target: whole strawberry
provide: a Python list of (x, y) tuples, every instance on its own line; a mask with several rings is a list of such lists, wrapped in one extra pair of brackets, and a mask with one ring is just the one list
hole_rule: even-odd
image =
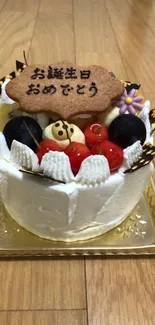
[(102, 141), (108, 140), (108, 130), (106, 126), (102, 123), (98, 122), (94, 122), (87, 125), (87, 126), (84, 131), (85, 138), (87, 146), (90, 148), (91, 148), (99, 143), (104, 142)]
[(107, 158), (109, 165), (110, 171), (113, 172), (119, 169), (123, 162), (123, 152), (122, 148), (115, 144), (109, 141), (104, 141), (104, 142), (97, 145), (92, 148), (91, 153), (94, 155), (99, 154), (103, 155)]
[(50, 151), (57, 151), (61, 152), (62, 150), (62, 148), (53, 140), (49, 139), (45, 139), (43, 140), (39, 143), (39, 147), (36, 149), (36, 153), (38, 157), (39, 161), (39, 163), (41, 163), (42, 157), (47, 153)]
[(86, 145), (82, 144), (82, 143), (73, 142), (67, 146), (64, 151), (65, 154), (69, 157), (71, 168), (75, 176), (77, 174), (80, 168), (82, 161), (87, 158), (87, 157), (91, 155), (91, 153), (89, 149), (88, 149)]

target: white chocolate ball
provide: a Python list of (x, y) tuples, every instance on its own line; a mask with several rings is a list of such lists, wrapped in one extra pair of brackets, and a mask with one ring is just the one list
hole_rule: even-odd
[[(51, 139), (58, 143), (61, 148), (64, 149), (68, 146), (70, 142), (68, 138), (67, 139), (67, 134), (66, 130), (61, 126), (63, 126), (62, 121), (58, 121), (49, 125), (44, 129), (43, 136), (46, 139)], [(85, 144), (85, 137), (83, 132), (74, 124), (69, 124), (68, 122), (64, 121), (64, 124), (68, 126), (68, 134), (72, 142), (77, 142)], [(60, 137), (56, 132), (57, 127), (58, 127), (58, 132), (62, 131)], [(56, 126), (57, 122), (59, 125), (60, 126)], [(59, 139), (63, 138), (62, 139), (62, 140)], [(73, 133), (72, 131), (73, 128)]]
[(111, 107), (110, 110), (109, 110), (105, 113), (99, 114), (98, 117), (98, 121), (102, 122), (104, 124), (108, 127), (115, 118), (119, 115), (120, 115), (120, 110), (119, 108), (115, 106), (116, 107)]
[(61, 141), (66, 140), (72, 136), (74, 132), (74, 125), (69, 123), (66, 121), (59, 120), (53, 124), (51, 131), (53, 135), (55, 138), (56, 139)]
[(95, 121), (96, 119), (96, 115), (86, 114), (80, 114), (82, 115), (77, 115), (70, 118), (70, 122), (75, 124), (76, 125), (82, 130), (84, 130), (86, 126), (90, 123)]

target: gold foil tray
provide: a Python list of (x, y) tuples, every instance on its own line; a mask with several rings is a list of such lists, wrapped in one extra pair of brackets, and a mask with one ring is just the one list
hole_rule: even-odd
[(110, 255), (148, 255), (155, 254), (155, 187), (152, 179), (145, 190), (143, 196), (134, 210), (124, 222), (118, 227), (101, 236), (97, 237), (93, 239), (81, 242), (68, 243), (51, 241), (42, 239), (30, 233), (18, 225), (7, 213), (3, 207), (1, 208), (0, 217), (0, 257), (17, 257), (36, 256), (78, 256), (87, 255), (91, 256)]

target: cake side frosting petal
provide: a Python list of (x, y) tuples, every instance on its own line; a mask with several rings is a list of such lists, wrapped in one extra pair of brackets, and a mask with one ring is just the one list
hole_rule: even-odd
[(67, 155), (64, 152), (50, 151), (44, 155), (42, 159), (40, 168), (43, 173), (43, 174), (47, 176), (63, 182), (68, 183), (74, 180), (74, 176), (71, 170), (69, 159)]
[(142, 155), (143, 149), (141, 145), (140, 141), (136, 141), (133, 145), (130, 146), (125, 149), (124, 150), (124, 159), (123, 164), (121, 168), (121, 169), (124, 168), (130, 168), (139, 158)]
[(4, 136), (2, 132), (0, 132), (0, 158), (5, 158), (3, 159), (9, 160), (10, 158), (10, 150), (9, 150)]
[(82, 183), (80, 184), (91, 186), (95, 186), (96, 184), (100, 184), (108, 179), (110, 175), (110, 171), (108, 162), (105, 156), (97, 155), (92, 155), (85, 159), (82, 163), (79, 171), (76, 177), (75, 178), (76, 181)]
[(148, 100), (146, 101), (145, 102), (143, 106), (143, 110), (139, 113), (138, 117), (144, 122), (146, 129), (146, 140), (145, 140), (146, 142), (149, 141), (151, 132), (151, 126), (149, 118), (150, 105), (150, 101)]
[(31, 170), (33, 171), (38, 170), (39, 166), (38, 162), (38, 158), (36, 154), (27, 146), (15, 140), (13, 140), (11, 147), (11, 151), (10, 158), (11, 162), (13, 162), (16, 166), (20, 167), (24, 167), (26, 169)]

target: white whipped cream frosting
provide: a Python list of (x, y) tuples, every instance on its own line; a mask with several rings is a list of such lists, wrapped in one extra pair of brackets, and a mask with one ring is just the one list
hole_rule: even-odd
[(4, 203), (11, 216), (22, 226), (37, 235), (44, 238), (56, 240), (71, 241), (83, 240), (97, 236), (111, 229), (124, 221), (128, 214), (132, 210), (139, 200), (148, 181), (152, 173), (151, 164), (143, 168), (138, 170), (134, 173), (124, 177), (117, 173), (112, 174), (105, 182), (94, 187), (83, 185), (79, 183), (71, 182), (67, 184), (60, 184), (47, 180), (33, 176), (24, 174), (8, 163), (4, 163), (4, 161), (0, 161), (0, 169), (2, 174), (6, 176), (6, 181), (4, 184), (2, 194)]
[(0, 132), (0, 158), (4, 158), (2, 159), (10, 161), (10, 150), (9, 150), (4, 136), (2, 132)]
[(136, 141), (134, 144), (128, 147), (123, 150), (124, 154), (123, 164), (122, 165), (119, 170), (120, 175), (121, 174), (125, 172), (124, 171), (130, 168), (139, 158), (142, 155), (143, 149), (141, 144), (140, 141)]
[[(107, 159), (103, 156), (89, 156), (82, 164), (78, 174), (75, 178), (71, 171), (68, 158), (64, 153), (50, 152), (44, 156), (41, 166), (41, 171), (47, 176), (54, 178), (59, 178), (67, 184), (59, 184), (50, 180), (36, 177), (32, 175), (23, 174), (14, 163), (18, 156), (17, 152), (20, 146), (15, 143), (14, 149), (14, 153), (9, 153), (4, 136), (0, 133), (0, 153), (1, 157), (0, 162), (0, 173), (3, 178), (2, 187), (1, 191), (4, 204), (11, 215), (20, 225), (37, 235), (44, 238), (56, 240), (71, 241), (83, 240), (88, 238), (97, 236), (113, 228), (125, 220), (127, 216), (138, 202), (152, 174), (152, 163), (138, 170), (132, 174), (125, 175), (121, 169), (110, 175)], [(123, 168), (127, 169), (138, 159), (142, 152), (142, 148), (138, 140), (135, 144), (124, 150), (124, 157)], [(30, 161), (28, 158), (31, 156), (29, 151), (21, 144), (20, 153), (20, 160), (23, 165), (22, 151), (24, 153), (24, 157), (25, 168), (28, 168)], [(144, 122), (148, 131), (148, 120), (144, 117)], [(152, 138), (148, 140), (152, 143)]]
[(151, 107), (150, 102), (148, 99), (147, 102), (146, 100), (143, 106), (143, 108), (140, 112), (138, 116), (144, 123), (146, 128), (146, 138), (145, 142), (149, 141), (150, 137), (151, 129), (151, 127), (149, 119), (149, 117), (150, 105)]
[(106, 158), (106, 157), (99, 155), (93, 155), (95, 156), (90, 156), (83, 161), (82, 163), (79, 171), (75, 178), (75, 182), (76, 181), (83, 185), (91, 186), (95, 186), (100, 184), (106, 181), (110, 176), (110, 171), (108, 162)]
[(39, 170), (39, 166), (38, 159), (37, 155), (26, 145), (23, 144), (15, 140), (13, 140), (11, 147), (10, 157), (10, 161), (14, 163), (17, 167), (18, 168), (23, 167), (26, 169), (30, 170), (35, 171)]
[(68, 157), (64, 152), (50, 151), (43, 156), (41, 163), (40, 169), (43, 173), (46, 176), (63, 182), (68, 183), (74, 180), (74, 176), (71, 170), (70, 165), (69, 159)]
[(2, 85), (1, 88), (0, 104), (0, 105), (3, 104), (8, 104), (10, 105), (15, 103), (11, 98), (10, 99), (6, 93), (5, 89), (6, 85), (10, 82), (10, 79), (6, 79)]

